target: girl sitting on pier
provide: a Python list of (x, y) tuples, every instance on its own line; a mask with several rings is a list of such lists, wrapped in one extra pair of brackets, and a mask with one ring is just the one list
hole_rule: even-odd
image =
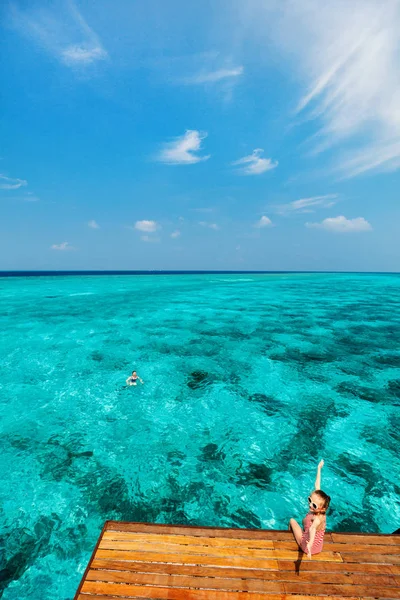
[(310, 559), (312, 554), (316, 554), (322, 551), (324, 536), (326, 528), (326, 512), (330, 503), (330, 497), (320, 489), (321, 479), (321, 471), (325, 461), (321, 460), (318, 466), (314, 490), (308, 498), (309, 508), (309, 512), (303, 520), (304, 531), (294, 518), (290, 519), (289, 530), (291, 529), (300, 548)]

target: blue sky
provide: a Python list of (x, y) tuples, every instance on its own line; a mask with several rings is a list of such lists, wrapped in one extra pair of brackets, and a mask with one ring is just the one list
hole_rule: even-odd
[(0, 120), (2, 146), (0, 152), (0, 269), (187, 269), (399, 270), (400, 108), (400, 5), (394, 0), (320, 0), (192, 0), (123, 0), (87, 2), (21, 0), (2, 4), (0, 41), (2, 90)]

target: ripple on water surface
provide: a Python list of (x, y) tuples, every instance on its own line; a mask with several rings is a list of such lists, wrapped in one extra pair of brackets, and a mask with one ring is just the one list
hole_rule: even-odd
[[(322, 484), (333, 498), (328, 527), (338, 530), (391, 532), (400, 526), (399, 446), (400, 440), (400, 277), (396, 275), (279, 274), (242, 276), (234, 275), (48, 277), (0, 279), (0, 329), (3, 370), (0, 385), (1, 451), (4, 467), (1, 471), (0, 594), (5, 599), (65, 600), (72, 597), (105, 519), (246, 527), (286, 528), (289, 517), (302, 518), (318, 459), (326, 458)], [(125, 379), (135, 367), (146, 384), (126, 388)]]

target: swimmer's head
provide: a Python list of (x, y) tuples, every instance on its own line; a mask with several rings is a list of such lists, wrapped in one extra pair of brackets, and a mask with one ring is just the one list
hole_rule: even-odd
[(132, 376), (136, 376), (137, 375), (136, 371), (132, 371)]
[(320, 514), (325, 514), (329, 507), (331, 497), (321, 490), (315, 490), (308, 499), (309, 505), (310, 510), (315, 513)]

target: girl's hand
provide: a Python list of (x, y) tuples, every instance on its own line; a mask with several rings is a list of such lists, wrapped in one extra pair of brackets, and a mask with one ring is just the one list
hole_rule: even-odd
[(310, 542), (307, 542), (306, 546), (307, 550), (307, 556), (310, 560), (312, 557), (311, 550), (311, 546)]
[(318, 469), (322, 469), (324, 465), (324, 460), (321, 460), (318, 465)]

